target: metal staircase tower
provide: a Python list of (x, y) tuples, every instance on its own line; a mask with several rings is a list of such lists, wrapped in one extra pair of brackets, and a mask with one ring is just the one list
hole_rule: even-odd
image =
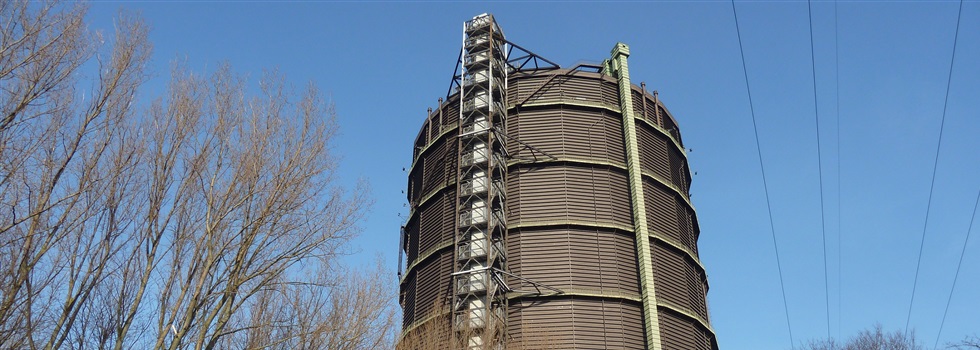
[(506, 327), (506, 287), (501, 272), (506, 270), (504, 243), (507, 230), (505, 216), (506, 150), (504, 140), (499, 130), (504, 130), (507, 63), (504, 36), (491, 14), (482, 14), (464, 23), (463, 52), (461, 56), (462, 73), (460, 85), (460, 113), (459, 118), (457, 188), (455, 247), (455, 261), (452, 287), (453, 293), (452, 326), (460, 349), (502, 349)]

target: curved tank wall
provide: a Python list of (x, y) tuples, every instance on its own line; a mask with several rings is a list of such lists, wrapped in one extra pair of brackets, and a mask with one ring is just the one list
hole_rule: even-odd
[[(560, 349), (646, 349), (650, 344), (644, 333), (644, 320), (624, 137), (617, 78), (604, 74), (573, 69), (511, 73), (507, 83), (507, 117), (505, 127), (507, 152), (506, 207), (507, 235), (505, 244), (507, 272), (507, 341), (520, 343), (526, 334), (545, 335)], [(717, 349), (706, 306), (707, 280), (698, 256), (697, 241), (700, 232), (688, 192), (691, 177), (676, 121), (654, 95), (635, 85), (631, 89), (646, 215), (651, 247), (660, 349)], [(408, 198), (412, 211), (406, 224), (403, 248), (407, 259), (400, 286), (404, 330), (408, 331), (431, 319), (446, 315), (453, 270), (455, 220), (458, 95), (453, 95), (428, 115), (415, 142), (414, 161), (409, 173)]]

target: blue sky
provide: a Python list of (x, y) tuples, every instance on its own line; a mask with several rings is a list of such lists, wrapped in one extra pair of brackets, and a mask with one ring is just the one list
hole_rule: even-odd
[[(411, 144), (426, 113), (447, 90), (460, 46), (462, 22), (482, 12), (493, 12), (510, 40), (566, 67), (581, 61), (600, 62), (618, 40), (629, 44), (632, 81), (645, 81), (678, 119), (695, 176), (692, 191), (701, 224), (700, 254), (708, 273), (711, 320), (722, 349), (785, 349), (790, 347), (764, 194), (730, 2), (432, 2), (94, 2), (90, 14), (92, 28), (112, 29), (112, 17), (121, 9), (140, 11), (152, 27), (154, 77), (144, 91), (144, 98), (163, 90), (171, 61), (180, 57), (193, 71), (210, 71), (224, 60), (257, 80), (264, 68), (277, 68), (298, 86), (312, 80), (335, 101), (342, 130), (334, 151), (343, 158), (341, 182), (369, 181), (375, 204), (363, 223), (364, 234), (354, 242), (359, 251), (348, 259), (355, 264), (368, 264), (379, 254), (395, 269), (399, 227), (407, 213), (403, 191), (411, 158)], [(838, 4), (839, 126), (835, 83), (834, 2), (821, 1), (812, 4), (817, 93), (823, 161), (826, 235), (828, 247), (831, 335), (848, 336), (877, 322), (889, 330), (904, 329), (929, 192), (957, 14), (957, 1), (843, 1)], [(739, 1), (737, 5), (781, 257), (793, 336), (797, 342), (827, 335), (816, 136), (807, 4), (799, 1)], [(964, 5), (935, 186), (911, 323), (926, 345), (935, 341), (980, 184), (980, 1), (968, 0)], [(969, 243), (940, 344), (980, 331), (980, 232)]]

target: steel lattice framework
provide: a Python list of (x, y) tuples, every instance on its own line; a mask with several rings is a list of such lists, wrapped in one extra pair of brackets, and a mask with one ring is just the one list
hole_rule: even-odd
[(458, 147), (456, 249), (453, 279), (453, 329), (464, 349), (482, 349), (488, 346), (502, 347), (506, 325), (506, 286), (499, 272), (506, 271), (506, 261), (503, 242), (507, 231), (504, 210), (506, 173), (507, 169), (504, 140), (496, 130), (503, 130), (506, 117), (505, 99), (507, 70), (504, 46), (504, 35), (491, 15), (484, 14), (464, 23), (463, 53), (461, 57), (463, 70), (460, 89), (460, 105)]

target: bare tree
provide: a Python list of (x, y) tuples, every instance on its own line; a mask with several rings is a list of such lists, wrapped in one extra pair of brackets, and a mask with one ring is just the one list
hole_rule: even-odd
[(419, 315), (419, 319), (415, 324), (403, 325), (406, 329), (402, 333), (397, 345), (396, 350), (424, 350), (447, 349), (455, 348), (456, 339), (452, 333), (450, 309), (438, 301), (444, 298), (437, 298), (437, 302), (432, 307), (430, 312), (424, 315)]
[(900, 331), (890, 332), (883, 331), (882, 326), (879, 324), (870, 329), (864, 330), (844, 343), (839, 343), (833, 339), (823, 340), (813, 340), (800, 348), (804, 350), (919, 350), (924, 348), (916, 339), (914, 332), (904, 333)]
[[(125, 121), (134, 115), (131, 106), (137, 87), (145, 80), (144, 67), (150, 49), (146, 39), (146, 29), (138, 20), (125, 16), (120, 18), (111, 48), (100, 47), (101, 34), (87, 32), (83, 24), (84, 6), (21, 2), (0, 3), (0, 160), (0, 293), (0, 347), (27, 348), (59, 348), (68, 340), (78, 321), (87, 322), (83, 313), (109, 272), (108, 266), (122, 237), (118, 233), (127, 220), (109, 208), (124, 204), (123, 194), (126, 190), (124, 169), (130, 152), (124, 145)], [(85, 62), (93, 62), (98, 77), (86, 81), (80, 68)]]
[[(162, 206), (164, 222), (148, 223), (150, 248), (144, 250), (147, 259), (161, 265), (155, 347), (176, 349), (190, 343), (195, 348), (215, 348), (220, 338), (242, 331), (235, 316), (248, 311), (249, 301), (263, 292), (283, 290), (278, 286), (307, 283), (300, 267), (315, 268), (337, 255), (337, 249), (356, 232), (353, 225), (362, 211), (363, 199), (349, 198), (340, 190), (329, 186), (335, 165), (326, 148), (333, 133), (332, 114), (312, 86), (294, 102), (280, 77), (271, 74), (261, 83), (262, 97), (246, 98), (244, 81), (224, 67), (206, 81), (181, 72), (173, 84), (170, 106), (153, 114), (162, 117), (156, 124), (173, 120), (175, 131), (189, 130), (173, 151), (177, 156), (176, 183), (162, 188), (175, 187), (177, 203)], [(151, 145), (150, 149), (167, 148), (174, 138), (162, 137), (164, 144)], [(153, 250), (163, 248), (163, 256)], [(147, 288), (143, 281), (137, 290)]]
[(365, 273), (344, 268), (340, 271), (319, 271), (309, 280), (318, 282), (299, 284), (280, 284), (278, 288), (263, 291), (251, 302), (249, 315), (240, 319), (239, 326), (249, 330), (224, 339), (218, 348), (275, 349), (310, 349), (343, 350), (391, 348), (395, 320), (394, 309), (389, 305), (392, 285), (379, 264), (373, 272)]
[(969, 336), (965, 338), (961, 341), (957, 343), (949, 344), (946, 348), (953, 349), (967, 350), (970, 349), (980, 349), (980, 336), (975, 335)]
[(142, 108), (136, 93), (146, 79), (150, 49), (146, 27), (138, 17), (121, 14), (111, 41), (84, 28), (85, 5), (50, 2), (4, 1), (0, 3), (0, 348), (156, 348), (161, 349), (270, 348), (368, 349), (390, 347), (392, 318), (387, 277), (381, 270), (367, 271), (343, 269), (337, 258), (353, 235), (366, 203), (359, 190), (350, 191), (335, 185), (336, 160), (328, 149), (336, 131), (335, 112), (313, 85), (296, 92), (277, 72), (268, 73), (260, 80), (258, 94), (249, 93), (248, 82), (225, 64), (213, 74), (201, 77), (176, 64), (165, 96)]

